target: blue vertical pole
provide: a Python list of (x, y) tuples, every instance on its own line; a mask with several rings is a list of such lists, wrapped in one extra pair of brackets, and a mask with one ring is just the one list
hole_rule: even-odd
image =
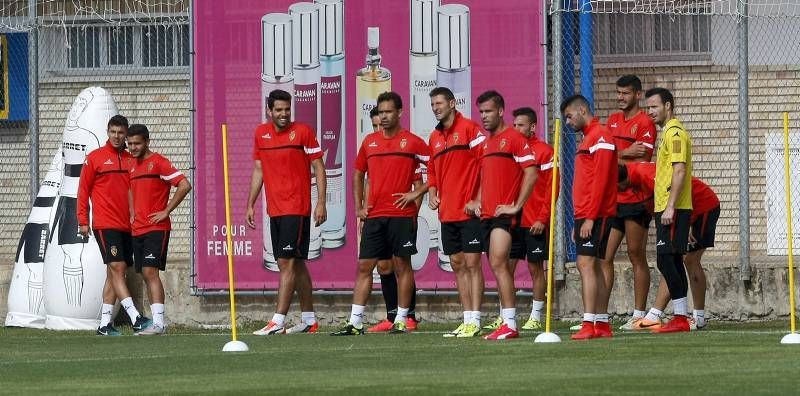
[(594, 111), (593, 88), (593, 71), (592, 38), (592, 22), (591, 5), (589, 0), (580, 0), (579, 29), (580, 62), (581, 78), (581, 93), (589, 102), (593, 113)]
[[(561, 148), (562, 178), (562, 187), (559, 193), (563, 195), (564, 223), (564, 241), (566, 260), (573, 263), (576, 259), (576, 249), (571, 237), (574, 229), (574, 219), (572, 189), (574, 174), (574, 162), (576, 150), (575, 132), (564, 123)], [(575, 71), (574, 64), (576, 31), (575, 26), (575, 13), (567, 11), (559, 14), (562, 18), (562, 38), (563, 42), (562, 49), (562, 98), (567, 99), (575, 94)], [(570, 0), (563, 0), (563, 10), (570, 10)]]

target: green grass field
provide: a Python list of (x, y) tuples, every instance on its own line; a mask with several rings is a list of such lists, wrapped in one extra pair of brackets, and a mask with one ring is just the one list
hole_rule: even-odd
[[(706, 330), (674, 335), (615, 333), (615, 338), (577, 342), (569, 340), (568, 323), (559, 323), (556, 329), (563, 341), (559, 344), (533, 344), (534, 333), (523, 333), (522, 338), (498, 343), (479, 339), (442, 339), (441, 333), (447, 326), (422, 323), (418, 332), (401, 336), (382, 334), (353, 337), (329, 337), (326, 332), (313, 335), (285, 335), (266, 338), (246, 335), (239, 337), (249, 345), (251, 352), (235, 354), (219, 352), (230, 336), (223, 332), (171, 328), (165, 337), (99, 337), (86, 333), (0, 328), (0, 394), (185, 394), (196, 393), (251, 394), (475, 394), (494, 395), (517, 394), (725, 394), (797, 394), (800, 390), (800, 347), (778, 344), (789, 325), (785, 322), (742, 324), (711, 323)], [(247, 334), (254, 328), (246, 327), (240, 333)]]

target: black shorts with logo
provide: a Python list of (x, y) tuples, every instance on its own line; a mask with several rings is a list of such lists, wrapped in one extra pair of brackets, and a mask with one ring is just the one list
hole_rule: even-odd
[(661, 222), (662, 211), (655, 214), (656, 229), (656, 254), (685, 254), (688, 243), (688, 235), (690, 226), (691, 210), (687, 209), (675, 209), (673, 222), (669, 225), (663, 225)]
[(273, 253), (276, 258), (289, 259), (295, 258), (304, 260), (308, 258), (310, 239), (310, 217), (298, 215), (283, 215), (269, 218), (270, 226), (271, 240), (273, 248)]
[(611, 218), (601, 218), (594, 219), (591, 235), (585, 239), (580, 237), (580, 230), (586, 219), (576, 219), (574, 226), (574, 238), (576, 246), (576, 251), (577, 255), (596, 257), (601, 259), (605, 257), (606, 250), (611, 227)]
[(460, 252), (467, 253), (482, 253), (482, 239), (483, 241), (480, 218), (472, 218), (467, 220), (442, 223), (441, 226), (440, 237), (444, 254), (449, 256)]
[(545, 261), (548, 259), (549, 249), (548, 250), (549, 241), (547, 228), (540, 235), (534, 235), (530, 233), (529, 229), (525, 229), (525, 242), (527, 261), (537, 263)]
[(525, 259), (526, 249), (526, 234), (529, 230), (520, 226), (517, 226), (512, 229), (511, 233), (512, 241), (511, 248), (509, 256), (510, 259), (516, 259), (518, 260)]
[(375, 218), (367, 218), (363, 223), (359, 255), (359, 259), (372, 259), (387, 260), (394, 256), (401, 257), (409, 257), (417, 253), (416, 243), (417, 235), (417, 224), (416, 217), (377, 217)]
[(165, 271), (170, 231), (152, 231), (141, 235), (133, 237), (133, 253), (134, 265), (137, 272), (141, 272), (143, 267), (153, 267)]
[(647, 201), (635, 203), (617, 203), (617, 216), (611, 220), (611, 227), (625, 233), (625, 221), (628, 220), (634, 221), (642, 227), (646, 229), (649, 228), (649, 225), (652, 220), (652, 216), (647, 206)]
[(712, 247), (714, 246), (716, 226), (720, 215), (720, 205), (707, 212), (698, 215), (691, 224), (691, 234), (697, 243), (687, 245), (687, 252), (693, 252)]
[(516, 229), (519, 222), (518, 217), (494, 217), (481, 220), (481, 226), (483, 241), (483, 251), (488, 253), (490, 248), (490, 237), (493, 230), (499, 228), (508, 232), (512, 237), (512, 247), (514, 240), (514, 229)]
[(125, 232), (113, 229), (98, 229), (93, 231), (97, 241), (105, 264), (109, 264), (115, 262), (124, 262), (129, 266), (133, 266), (133, 254), (132, 237), (130, 232)]

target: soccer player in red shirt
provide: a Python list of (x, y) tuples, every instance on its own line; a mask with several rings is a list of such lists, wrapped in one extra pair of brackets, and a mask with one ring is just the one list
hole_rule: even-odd
[(610, 229), (610, 219), (616, 216), (617, 178), (617, 157), (611, 133), (592, 113), (589, 102), (582, 95), (575, 95), (564, 101), (560, 109), (568, 126), (577, 131), (582, 131), (584, 136), (575, 157), (575, 177), (573, 183), (574, 214), (575, 218), (574, 238), (577, 252), (577, 266), (581, 275), (584, 312), (581, 329), (571, 337), (577, 340), (612, 336), (607, 310), (606, 288), (599, 260), (604, 258)]
[[(619, 328), (625, 330), (632, 330), (637, 322), (644, 318), (650, 283), (650, 271), (646, 257), (647, 232), (653, 216), (644, 205), (652, 198), (653, 193), (644, 191), (633, 186), (617, 192), (617, 215), (611, 222), (611, 230), (605, 258), (602, 263), (602, 268), (608, 293), (605, 299), (609, 299), (614, 281), (614, 258), (624, 235), (626, 242), (628, 256), (631, 262), (634, 276), (634, 307), (632, 317)], [(647, 162), (651, 160), (656, 140), (656, 129), (652, 120), (639, 106), (642, 96), (642, 83), (636, 75), (624, 75), (617, 80), (616, 85), (617, 97), (620, 111), (609, 115), (606, 125), (611, 131), (617, 151), (619, 165), (631, 162)]]
[(536, 176), (533, 157), (526, 139), (512, 127), (506, 125), (503, 119), (504, 99), (497, 91), (486, 91), (476, 99), (484, 129), (490, 134), (483, 144), (480, 166), (480, 180), (479, 203), (471, 202), (467, 205), (467, 211), (480, 216), (483, 233), (484, 250), (488, 255), (491, 268), (496, 278), (501, 304), (501, 314), (504, 324), (484, 339), (497, 340), (515, 338), (519, 336), (516, 324), (515, 291), (513, 274), (509, 270), (509, 257), (512, 241), (512, 231), (520, 222), (522, 209), (532, 191)]
[(527, 322), (521, 328), (525, 330), (537, 330), (542, 328), (541, 319), (542, 312), (545, 302), (546, 284), (545, 280), (544, 263), (548, 256), (549, 249), (549, 225), (550, 217), (553, 169), (553, 148), (538, 138), (535, 133), (537, 120), (536, 112), (531, 107), (524, 107), (513, 110), (514, 120), (514, 128), (522, 134), (527, 140), (534, 158), (534, 166), (537, 174), (532, 192), (523, 209), (521, 222), (515, 233), (510, 256), (511, 265), (510, 270), (513, 275), (516, 268), (517, 260), (527, 258), (529, 270), (533, 285), (533, 297), (531, 314)]
[(484, 282), (481, 264), (482, 242), (482, 234), (480, 220), (477, 216), (465, 212), (466, 205), (475, 195), (478, 184), (479, 161), (483, 143), (485, 138), (476, 122), (465, 117), (456, 110), (456, 100), (452, 91), (445, 87), (437, 87), (430, 92), (432, 110), (439, 123), (430, 135), (429, 144), (431, 158), (428, 164), (429, 207), (433, 210), (437, 210), (441, 225), (440, 239), (442, 244), (443, 252), (449, 256), (463, 310), (463, 323), (456, 329), (443, 335), (446, 337), (471, 337), (480, 335), (480, 309), (484, 288)]
[[(401, 128), (399, 122), (402, 112), (402, 100), (396, 92), (384, 92), (377, 97), (377, 104), (383, 130), (369, 134), (364, 138), (356, 159), (353, 185), (356, 213), (363, 223), (356, 280), (353, 292), (353, 303), (349, 323), (330, 335), (339, 336), (364, 334), (363, 315), (373, 282), (372, 273), (379, 260), (391, 259), (398, 286), (398, 308), (391, 333), (407, 333), (406, 319), (413, 292), (413, 271), (411, 265), (411, 256), (416, 253), (416, 222), (419, 195), (409, 190), (413, 184), (415, 190), (423, 188), (423, 183), (414, 176), (418, 166), (429, 161), (429, 150), (424, 141), (409, 131)], [(364, 199), (365, 174), (369, 176), (369, 196)]]
[(291, 111), (292, 97), (287, 91), (275, 90), (268, 95), (267, 103), (270, 122), (259, 125), (255, 130), (253, 159), (255, 163), (252, 174), (247, 206), (246, 222), (255, 230), (254, 207), (263, 185), (269, 218), (272, 243), (280, 274), (276, 311), (270, 321), (262, 328), (252, 333), (256, 335), (286, 334), (285, 321), (294, 292), (298, 292), (301, 309), (301, 323), (289, 329), (288, 333), (314, 333), (318, 327), (313, 308), (312, 293), (312, 282), (305, 262), (308, 257), (311, 217), (311, 182), (309, 169), (313, 167), (317, 185), (318, 198), (313, 221), (320, 226), (326, 219), (326, 180), (323, 162), (323, 153), (312, 128), (300, 122), (291, 122)]
[(77, 214), (80, 234), (87, 238), (90, 232), (90, 214), (89, 205), (91, 201), (91, 231), (96, 237), (104, 261), (107, 265), (107, 275), (104, 287), (100, 326), (96, 331), (96, 335), (111, 336), (122, 334), (113, 326), (112, 319), (113, 305), (117, 297), (129, 316), (135, 332), (139, 332), (150, 325), (150, 320), (139, 313), (133, 302), (125, 280), (126, 267), (133, 265), (132, 256), (130, 177), (130, 167), (134, 159), (124, 148), (129, 125), (127, 118), (117, 114), (109, 120), (107, 128), (108, 138), (106, 145), (88, 154), (81, 170), (77, 199)]
[[(130, 169), (130, 182), (134, 213), (132, 228), (134, 265), (137, 272), (141, 272), (146, 284), (153, 317), (151, 325), (136, 334), (153, 335), (163, 334), (166, 328), (164, 320), (164, 291), (159, 272), (165, 270), (171, 224), (169, 215), (183, 200), (192, 188), (188, 179), (163, 156), (149, 149), (149, 131), (145, 125), (134, 124), (129, 127), (127, 142), (130, 152), (134, 159)], [(170, 200), (171, 186), (178, 187)]]
[[(694, 304), (693, 318), (690, 322), (691, 330), (699, 329), (705, 327), (704, 307), (705, 303), (706, 281), (705, 274), (701, 264), (702, 255), (707, 248), (714, 246), (716, 226), (720, 213), (720, 202), (717, 196), (709, 186), (696, 177), (692, 177), (692, 211), (690, 223), (689, 242), (683, 261), (687, 271)], [(636, 186), (645, 191), (653, 191), (655, 184), (656, 167), (654, 163), (629, 163), (619, 169), (619, 178), (621, 187)], [(661, 328), (661, 316), (670, 298), (669, 290), (663, 277), (660, 282), (654, 305), (636, 328), (653, 330)]]

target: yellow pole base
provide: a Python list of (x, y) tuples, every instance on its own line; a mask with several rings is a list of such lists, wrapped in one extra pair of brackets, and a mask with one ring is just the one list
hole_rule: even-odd
[(561, 341), (560, 337), (556, 334), (551, 332), (540, 333), (534, 340), (534, 343), (560, 343)]
[(229, 341), (229, 342), (225, 344), (222, 350), (224, 352), (245, 352), (249, 351), (249, 348), (247, 344), (241, 341)]

